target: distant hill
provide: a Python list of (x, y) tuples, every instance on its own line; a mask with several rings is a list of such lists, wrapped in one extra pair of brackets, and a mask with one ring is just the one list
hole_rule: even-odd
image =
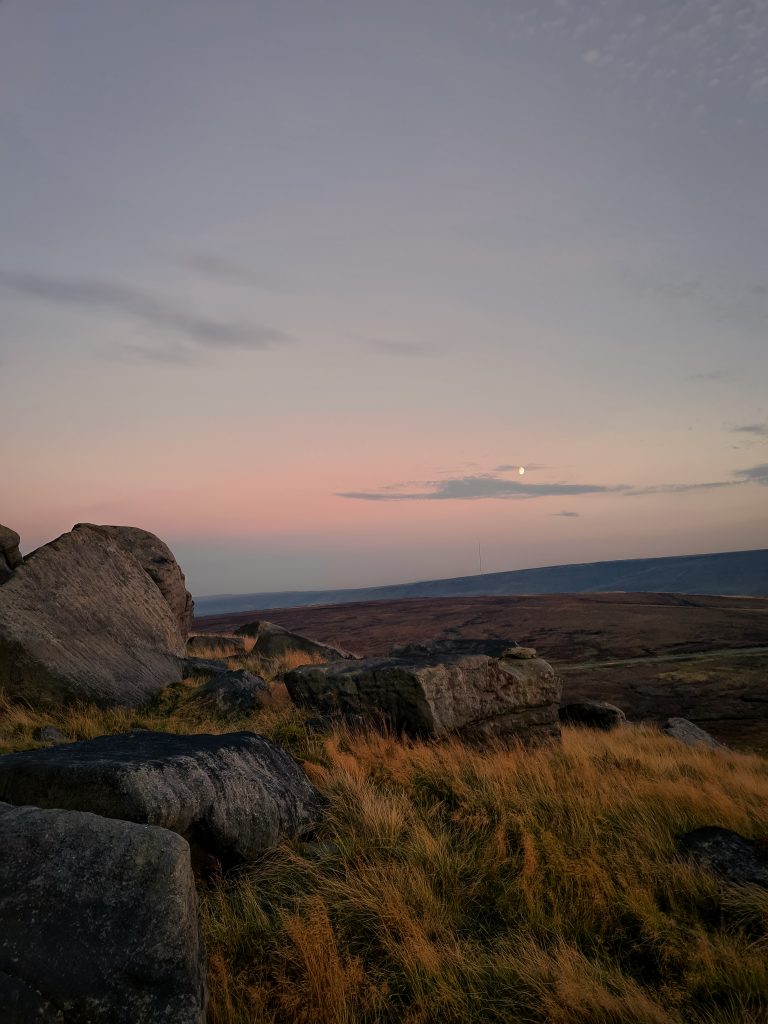
[(270, 592), (196, 597), (197, 616), (214, 615), (232, 611), (298, 607), (319, 604), (334, 604), (364, 601), (440, 597), (497, 596), (595, 592), (661, 593), (760, 596), (768, 596), (768, 549), (658, 558), (634, 559), (563, 565), (368, 588), (313, 591)]

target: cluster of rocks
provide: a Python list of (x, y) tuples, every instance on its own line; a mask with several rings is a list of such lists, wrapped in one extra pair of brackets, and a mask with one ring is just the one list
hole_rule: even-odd
[[(323, 800), (288, 753), (257, 734), (189, 735), (136, 731), (73, 744), (54, 727), (43, 727), (34, 738), (49, 746), (0, 757), (0, 999), (9, 1024), (34, 1020), (79, 1024), (160, 1022), (205, 1024), (205, 954), (198, 926), (193, 870), (252, 863), (287, 836), (306, 835), (320, 819)], [(627, 725), (622, 709), (600, 701), (561, 701), (561, 679), (534, 650), (502, 640), (449, 640), (394, 649), (388, 658), (358, 658), (265, 621), (250, 622), (231, 635), (191, 635), (193, 603), (171, 549), (155, 536), (136, 528), (83, 524), (22, 559), (17, 533), (0, 525), (0, 686), (11, 698), (55, 703), (83, 699), (106, 705), (138, 706), (187, 674), (205, 674), (194, 699), (209, 702), (220, 713), (248, 714), (272, 700), (270, 686), (251, 670), (232, 667), (228, 659), (251, 654), (265, 663), (310, 661), (284, 674), (292, 701), (320, 714), (316, 728), (340, 721), (353, 725), (375, 723), (415, 737), (456, 736), (473, 743), (500, 740), (529, 743), (559, 738), (561, 724), (606, 730)], [(706, 834), (682, 847), (722, 873), (735, 848), (731, 838)], [(686, 719), (669, 719), (663, 732), (693, 746), (722, 746)], [(749, 879), (762, 879), (758, 864)]]

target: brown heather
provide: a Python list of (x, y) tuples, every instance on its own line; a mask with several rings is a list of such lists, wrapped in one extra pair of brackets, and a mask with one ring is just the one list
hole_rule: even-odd
[(249, 718), (216, 719), (194, 699), (195, 679), (171, 688), (142, 712), (78, 706), (46, 713), (4, 702), (0, 706), (0, 752), (31, 746), (34, 727), (51, 723), (76, 740), (135, 727), (198, 732), (249, 728), (274, 738), (302, 760), (313, 782), (328, 798), (326, 818), (313, 842), (289, 842), (251, 869), (201, 883), (201, 905), (209, 952), (212, 1024), (469, 1024), (757, 1024), (768, 1019), (768, 892), (724, 885), (676, 857), (676, 837), (700, 825), (720, 825), (768, 842), (768, 761), (755, 754), (689, 749), (643, 725), (606, 733), (566, 729), (561, 747), (476, 749), (454, 742), (420, 743), (377, 734), (335, 730), (320, 737), (304, 728), (305, 714), (291, 707), (279, 678), (284, 666), (272, 666), (274, 704)]

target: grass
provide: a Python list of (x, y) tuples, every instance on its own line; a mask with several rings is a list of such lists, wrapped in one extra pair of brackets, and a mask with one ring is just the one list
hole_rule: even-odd
[(754, 1024), (768, 1019), (768, 892), (725, 885), (675, 856), (678, 836), (700, 825), (719, 825), (768, 841), (768, 761), (755, 754), (689, 749), (647, 727), (627, 727), (608, 734), (569, 728), (560, 747), (474, 749), (455, 741), (410, 743), (391, 736), (335, 730), (320, 736), (304, 727), (305, 714), (291, 706), (277, 673), (272, 677), (274, 703), (247, 718), (223, 721), (201, 713), (191, 680), (142, 712), (106, 711), (81, 706), (50, 715), (7, 703), (0, 704), (0, 733), (7, 749), (30, 744), (33, 727), (52, 723), (75, 739), (137, 726), (182, 731), (220, 731), (250, 727), (288, 746), (329, 801), (323, 824), (311, 842), (291, 841), (249, 869), (200, 884), (201, 908), (210, 962), (210, 1024), (524, 1024)]

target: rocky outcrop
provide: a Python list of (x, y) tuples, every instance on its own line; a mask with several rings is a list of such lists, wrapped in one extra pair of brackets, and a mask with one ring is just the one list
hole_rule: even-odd
[(0, 524), (0, 583), (2, 583), (12, 575), (14, 571), (23, 561), (19, 548), (20, 538), (16, 532), (7, 527)]
[(558, 709), (561, 693), (560, 683), (551, 666), (540, 658), (506, 658), (510, 644), (503, 640), (461, 640), (401, 649), (396, 657), (347, 661), (301, 667), (286, 674), (285, 682), (293, 701), (331, 716), (338, 714), (356, 721), (361, 716), (385, 716), (395, 729), (416, 736), (437, 736), (452, 733), (474, 743), (499, 736), (530, 741), (559, 735)]
[(299, 652), (320, 660), (331, 661), (354, 658), (352, 654), (341, 649), (309, 639), (268, 621), (256, 621), (239, 627), (235, 632), (239, 636), (255, 638), (255, 643), (251, 653), (266, 659), (280, 659), (290, 652)]
[(190, 636), (187, 640), (187, 655), (193, 657), (207, 659), (221, 659), (240, 656), (246, 654), (246, 642), (243, 636), (224, 636), (213, 634), (197, 634)]
[(177, 620), (179, 631), (185, 639), (191, 628), (194, 608), (192, 596), (186, 589), (185, 577), (169, 547), (155, 535), (139, 528), (124, 526), (94, 526), (90, 524), (80, 524), (75, 530), (83, 528), (97, 530), (112, 539), (127, 552), (133, 555), (159, 589)]
[(718, 827), (706, 826), (683, 835), (679, 842), (680, 850), (695, 861), (699, 866), (714, 873), (732, 884), (743, 885), (748, 884), (768, 888), (768, 850), (730, 830)]
[(149, 574), (113, 533), (100, 527), (80, 526), (30, 554), (0, 588), (0, 687), (11, 697), (59, 702), (79, 698), (102, 704), (139, 705), (161, 689), (180, 679), (185, 646), (178, 618)]
[(221, 735), (183, 735), (138, 731), (76, 743), (20, 752), (0, 757), (0, 800), (12, 803), (90, 811), (108, 817), (161, 826), (183, 835), (198, 854), (216, 857), (225, 864), (251, 860), (286, 837), (300, 833), (317, 821), (322, 801), (300, 768), (287, 753), (264, 738), (246, 731)]
[(718, 741), (707, 732), (689, 720), (681, 717), (668, 718), (662, 729), (665, 734), (689, 746), (696, 747), (706, 747), (714, 749), (725, 749), (725, 746)]
[(199, 689), (199, 697), (212, 703), (218, 712), (225, 714), (248, 714), (272, 701), (271, 692), (265, 680), (243, 669), (216, 673), (212, 679)]
[(3, 1024), (159, 1024), (204, 1024), (206, 991), (204, 953), (198, 927), (197, 904), (188, 845), (181, 837), (163, 829), (103, 818), (93, 814), (0, 804), (0, 1002)]
[(560, 707), (559, 716), (561, 723), (606, 731), (612, 730), (626, 722), (626, 717), (623, 711), (615, 705), (601, 701), (584, 700), (566, 703)]

